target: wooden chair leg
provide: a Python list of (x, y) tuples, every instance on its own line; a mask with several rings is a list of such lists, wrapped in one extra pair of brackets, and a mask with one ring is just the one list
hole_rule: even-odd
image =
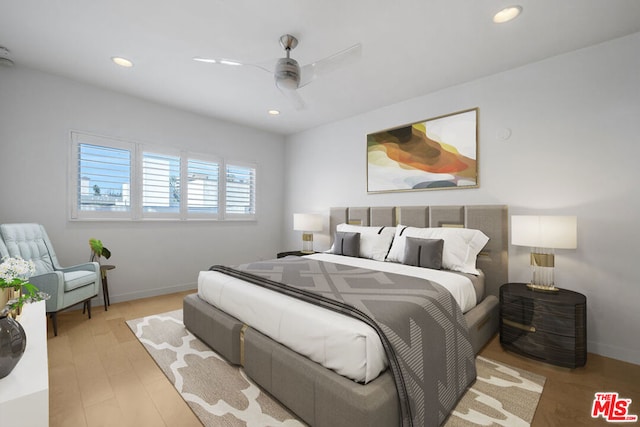
[(102, 277), (102, 286), (103, 292), (104, 308), (106, 312), (110, 303), (108, 286), (108, 282), (106, 272), (105, 270), (104, 273)]
[(88, 318), (91, 319), (91, 299), (90, 299), (85, 302), (87, 309), (88, 314)]
[(54, 336), (57, 336), (57, 312), (54, 312), (50, 313), (50, 318), (52, 319), (54, 334)]

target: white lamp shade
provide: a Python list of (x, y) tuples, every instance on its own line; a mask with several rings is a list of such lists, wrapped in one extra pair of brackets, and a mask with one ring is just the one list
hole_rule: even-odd
[(577, 216), (537, 216), (515, 215), (511, 217), (511, 243), (514, 245), (538, 248), (573, 249), (577, 248)]
[(294, 213), (294, 217), (293, 226), (294, 230), (299, 231), (308, 231), (306, 232), (322, 231), (323, 227), (323, 216), (318, 214)]

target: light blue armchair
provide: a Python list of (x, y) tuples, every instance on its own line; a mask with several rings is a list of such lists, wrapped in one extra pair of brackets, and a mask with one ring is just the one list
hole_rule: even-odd
[(54, 333), (57, 337), (57, 312), (66, 309), (80, 303), (86, 303), (89, 318), (91, 318), (91, 299), (97, 296), (101, 283), (101, 278), (99, 264), (95, 262), (90, 262), (66, 268), (60, 267), (52, 245), (43, 226), (38, 224), (1, 224), (0, 229), (0, 257), (20, 257), (26, 260), (33, 260), (37, 273), (28, 280), (41, 291), (51, 295), (46, 302), (46, 311), (53, 321)]

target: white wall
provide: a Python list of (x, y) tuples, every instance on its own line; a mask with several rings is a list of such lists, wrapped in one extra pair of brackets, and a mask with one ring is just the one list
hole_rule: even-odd
[[(330, 206), (353, 206), (477, 204), (508, 204), (511, 214), (569, 214), (578, 216), (578, 250), (559, 250), (556, 257), (556, 281), (559, 286), (586, 294), (588, 301), (588, 351), (640, 364), (640, 276), (637, 263), (640, 252), (635, 245), (640, 241), (640, 198), (638, 164), (640, 153), (640, 33), (416, 98), (289, 137), (286, 150), (287, 166), (285, 225), (287, 247), (298, 248), (301, 235), (292, 231), (292, 212), (314, 212), (327, 213)], [(448, 190), (366, 195), (366, 134), (373, 132), (473, 107), (479, 107), (479, 159), (480, 189)], [(527, 248), (510, 247), (510, 281), (527, 281), (529, 277)], [(315, 249), (328, 249), (327, 218), (324, 235), (316, 234)], [(513, 132), (507, 141), (498, 138), (499, 131), (506, 128)]]
[[(19, 67), (10, 69), (0, 68), (0, 222), (38, 222), (45, 226), (62, 265), (66, 266), (89, 261), (88, 238), (100, 238), (113, 254), (109, 262), (118, 267), (109, 273), (110, 298), (114, 302), (195, 287), (198, 271), (205, 270), (215, 263), (231, 264), (263, 258), (273, 258), (282, 246), (282, 209), (284, 174), (284, 137), (239, 126), (174, 109), (56, 76)], [(235, 161), (258, 161), (258, 221), (248, 222), (71, 222), (67, 208), (67, 175), (70, 147), (69, 130), (77, 130), (134, 141), (189, 150), (198, 153), (211, 153)]]

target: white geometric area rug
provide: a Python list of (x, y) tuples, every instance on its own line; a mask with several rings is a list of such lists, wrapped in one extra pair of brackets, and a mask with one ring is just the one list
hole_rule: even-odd
[[(241, 367), (231, 365), (187, 330), (182, 323), (182, 309), (170, 312), (127, 321), (129, 327), (187, 403), (205, 426), (290, 427), (306, 425), (247, 377)], [(481, 357), (477, 357), (477, 380), (465, 394), (445, 423), (445, 427), (472, 426), (529, 426), (535, 412), (545, 381), (544, 377), (498, 363)]]

